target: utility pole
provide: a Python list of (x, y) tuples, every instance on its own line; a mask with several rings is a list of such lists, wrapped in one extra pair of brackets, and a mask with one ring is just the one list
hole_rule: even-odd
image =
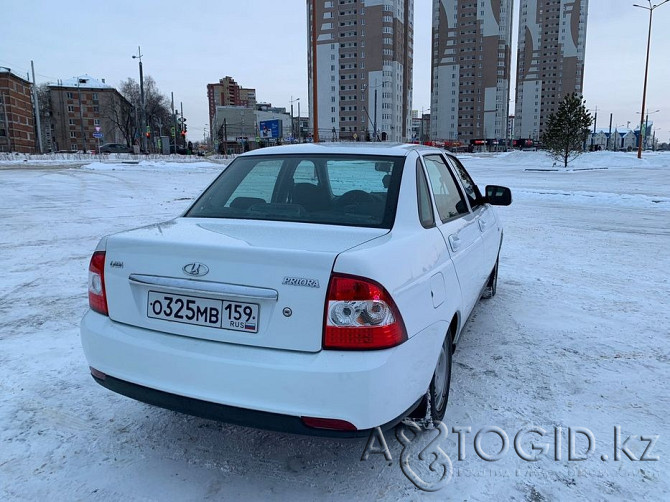
[(133, 55), (132, 58), (135, 59), (139, 59), (140, 90), (140, 134), (142, 146), (142, 149), (146, 154), (147, 150), (147, 145), (145, 131), (146, 133), (145, 122), (146, 124), (145, 109), (145, 101), (144, 94), (143, 75), (142, 56), (140, 46), (138, 46), (138, 56)]
[(170, 152), (176, 154), (177, 152), (177, 118), (176, 114), (177, 112), (175, 108), (174, 101), (174, 94), (175, 93), (171, 92), (171, 108), (173, 117), (174, 145), (174, 152)]
[(35, 114), (35, 118), (37, 130), (37, 134), (39, 150), (40, 153), (44, 153), (42, 138), (41, 123), (38, 96), (36, 85), (34, 65), (33, 59), (31, 63), (33, 86), (33, 94)]
[(227, 122), (225, 116), (223, 122), (224, 134), (223, 138), (224, 148), (224, 155), (228, 156), (227, 155)]
[(379, 141), (377, 130), (377, 85), (375, 85), (374, 96), (374, 122), (373, 126), (374, 130), (374, 141)]
[(633, 6), (645, 9), (649, 11), (649, 23), (646, 56), (645, 72), (643, 88), (643, 95), (641, 112), (640, 133), (637, 158), (641, 160), (642, 154), (642, 129), (644, 122), (644, 114), (646, 106), (646, 94), (648, 78), (648, 73), (650, 50), (651, 35), (653, 14), (654, 9), (666, 3), (670, 0), (665, 0), (658, 4), (652, 6), (651, 0), (649, 0), (649, 7), (635, 4)]
[[(613, 115), (611, 112), (610, 116), (609, 129), (609, 136), (607, 139), (607, 145), (606, 150), (609, 150), (609, 144), (610, 138), (612, 135), (612, 125)], [(618, 140), (615, 138), (613, 138), (614, 142), (613, 144), (614, 146), (614, 150), (616, 151), (618, 146), (617, 144)]]
[(84, 126), (83, 111), (81, 95), (81, 89), (80, 85), (82, 81), (81, 77), (77, 77), (78, 101), (79, 106), (80, 122), (80, 127), (83, 145), (83, 152), (86, 153), (86, 139)]
[(595, 110), (594, 119), (593, 132), (591, 140), (591, 149), (593, 149), (594, 142), (596, 131), (597, 121), (598, 111), (598, 107), (596, 106)]
[[(183, 106), (183, 102), (180, 102), (181, 116), (181, 126), (183, 132), (184, 130), (184, 121)], [(186, 134), (183, 134), (182, 136), (183, 140), (183, 144), (182, 145), (184, 149), (186, 146)]]
[(317, 70), (317, 0), (312, 0), (312, 41), (311, 39), (312, 47), (312, 56), (311, 60), (312, 66), (312, 95), (313, 111), (312, 109), (313, 117), (313, 143), (319, 143), (318, 118), (318, 93)]

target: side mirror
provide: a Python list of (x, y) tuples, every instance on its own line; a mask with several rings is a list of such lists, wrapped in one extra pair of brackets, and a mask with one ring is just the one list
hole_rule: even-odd
[(486, 185), (486, 202), (490, 203), (491, 205), (506, 206), (510, 205), (512, 202), (512, 197), (511, 190), (506, 187), (494, 185)]

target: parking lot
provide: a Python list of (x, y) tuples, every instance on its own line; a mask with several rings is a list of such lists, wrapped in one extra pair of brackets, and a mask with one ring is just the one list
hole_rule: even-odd
[[(667, 420), (670, 410), (670, 315), (667, 302), (670, 291), (670, 154), (649, 154), (640, 162), (631, 154), (596, 153), (584, 155), (570, 171), (556, 170), (540, 151), (461, 157), (477, 182), (510, 186), (515, 200), (510, 207), (498, 209), (506, 225), (497, 296), (478, 305), (454, 356), (451, 393), (445, 421), (450, 434), (438, 444), (450, 458), (454, 471), (439, 492), (420, 491), (399, 467), (404, 445), (392, 432), (385, 434), (392, 461), (377, 453), (361, 461), (367, 440), (320, 439), (268, 432), (207, 421), (144, 405), (105, 390), (91, 379), (80, 345), (78, 323), (87, 308), (86, 278), (89, 257), (101, 235), (174, 217), (222, 170), (222, 164), (145, 162), (134, 165), (118, 164), (7, 166), (0, 170), (0, 320), (0, 499), (118, 500), (291, 499), (417, 500), (428, 497), (470, 500), (668, 499), (670, 460)], [(442, 471), (429, 471), (429, 462), (418, 456), (438, 435), (430, 431), (413, 443), (406, 458), (422, 474), (438, 482)], [(536, 451), (546, 442), (548, 452), (536, 461), (524, 460), (513, 444), (517, 434), (525, 452)], [(575, 457), (588, 456), (587, 460), (570, 460), (569, 428), (576, 437)], [(574, 432), (581, 428), (592, 432), (593, 450), (586, 455), (587, 433)], [(493, 426), (509, 439), (506, 453), (499, 432), (490, 432)], [(500, 459), (488, 462), (480, 457), (482, 451)], [(547, 434), (529, 433), (529, 428), (542, 428)], [(479, 447), (474, 436), (483, 429)]]

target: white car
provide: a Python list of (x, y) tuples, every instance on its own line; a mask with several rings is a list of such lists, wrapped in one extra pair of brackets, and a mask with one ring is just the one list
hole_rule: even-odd
[(512, 195), (506, 187), (488, 186), (483, 196), (459, 161), (441, 150), (416, 145), (359, 144), (312, 144), (275, 147), (253, 151), (237, 157), (183, 215), (173, 220), (102, 238), (91, 259), (88, 280), (90, 309), (81, 322), (82, 345), (94, 379), (105, 387), (143, 402), (207, 418), (275, 430), (322, 435), (362, 435), (376, 426), (391, 427), (413, 412), (441, 420), (447, 407), (452, 351), (478, 298), (495, 294), (499, 255), (503, 234), (500, 221), (491, 205), (509, 205)]

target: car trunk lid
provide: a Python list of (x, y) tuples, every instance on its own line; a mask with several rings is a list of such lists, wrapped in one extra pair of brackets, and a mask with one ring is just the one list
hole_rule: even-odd
[(335, 259), (339, 253), (382, 235), (389, 230), (298, 223), (191, 218), (179, 218), (172, 221), (114, 235), (108, 238), (106, 249), (105, 279), (110, 318), (115, 321), (171, 334), (215, 341), (311, 352), (321, 350), (323, 316), (329, 278)]

